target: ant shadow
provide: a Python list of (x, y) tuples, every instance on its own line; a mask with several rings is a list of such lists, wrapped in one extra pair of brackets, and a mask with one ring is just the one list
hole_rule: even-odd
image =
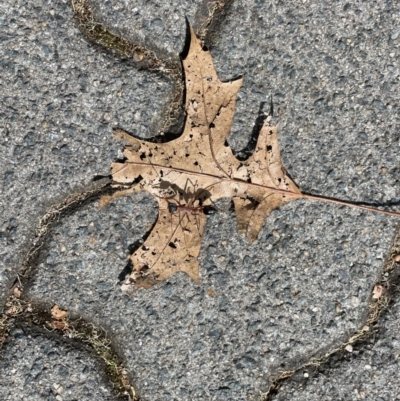
[[(198, 201), (201, 207), (205, 201), (211, 198), (211, 193), (207, 189), (201, 188), (196, 188), (197, 184), (192, 182), (188, 177), (184, 187), (182, 188), (176, 184), (166, 180), (162, 180), (159, 185), (159, 189), (166, 194), (165, 199), (173, 199), (178, 197), (177, 202), (178, 200), (179, 205), (182, 200), (186, 205), (193, 206), (196, 201)], [(190, 190), (192, 186), (193, 190)]]

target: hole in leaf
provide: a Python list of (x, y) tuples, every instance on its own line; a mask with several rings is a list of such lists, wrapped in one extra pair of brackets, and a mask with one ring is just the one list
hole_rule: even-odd
[(138, 270), (142, 273), (144, 273), (148, 271), (149, 270), (149, 266), (148, 265), (145, 265), (141, 266)]

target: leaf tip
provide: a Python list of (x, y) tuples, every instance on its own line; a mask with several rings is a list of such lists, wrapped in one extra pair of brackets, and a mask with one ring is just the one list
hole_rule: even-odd
[(99, 203), (99, 209), (101, 209), (109, 203), (112, 197), (113, 196), (108, 195), (104, 195), (100, 198)]
[(183, 49), (180, 55), (181, 59), (184, 60), (187, 58), (190, 53), (197, 52), (199, 51), (199, 46), (201, 50), (202, 48), (202, 41), (197, 35), (194, 29), (187, 18), (186, 19), (186, 35), (185, 44)]
[(131, 296), (134, 292), (134, 287), (130, 284), (125, 283), (120, 287), (122, 292), (126, 295)]
[(115, 129), (113, 132), (114, 138), (117, 140), (122, 140), (128, 143), (132, 146), (133, 146), (134, 150), (137, 151), (140, 149), (140, 140), (137, 139), (127, 132), (121, 129)]

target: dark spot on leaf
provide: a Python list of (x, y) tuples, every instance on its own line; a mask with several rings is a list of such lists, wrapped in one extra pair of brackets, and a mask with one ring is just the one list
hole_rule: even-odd
[(141, 273), (144, 273), (149, 270), (149, 266), (148, 265), (144, 265), (140, 267), (139, 270)]

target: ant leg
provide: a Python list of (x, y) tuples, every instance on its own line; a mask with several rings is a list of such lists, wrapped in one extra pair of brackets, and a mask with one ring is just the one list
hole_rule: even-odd
[[(196, 192), (197, 183), (197, 179), (195, 183), (189, 178), (187, 178), (185, 184), (184, 189), (185, 197), (185, 201), (188, 206), (193, 206), (194, 203), (197, 199), (195, 195), (197, 191)], [(193, 188), (193, 192), (190, 191), (189, 186), (189, 182)]]
[(171, 235), (172, 237), (173, 231), (173, 227), (172, 223), (173, 219), (173, 213), (170, 213), (170, 223)]
[(181, 222), (179, 206), (182, 206), (179, 200), (174, 200), (178, 203), (169, 203), (169, 205), (168, 210), (170, 214), (171, 230), (171, 235), (173, 232), (173, 223), (172, 225), (174, 215), (177, 215), (178, 217), (178, 223), (181, 227), (182, 231), (183, 229)]
[(185, 226), (182, 225), (185, 215), (188, 220), (188, 223), (192, 222), (190, 220), (187, 212), (184, 212), (182, 219), (180, 219), (179, 223), (181, 227), (184, 240), (185, 244), (185, 248), (188, 249), (188, 247), (186, 239), (186, 231), (189, 231), (190, 233), (190, 230), (187, 230)]
[(200, 239), (202, 236), (200, 228), (199, 220), (196, 217), (197, 216), (200, 214), (197, 213), (193, 215), (195, 216), (194, 218), (196, 223), (196, 225), (199, 233)]

